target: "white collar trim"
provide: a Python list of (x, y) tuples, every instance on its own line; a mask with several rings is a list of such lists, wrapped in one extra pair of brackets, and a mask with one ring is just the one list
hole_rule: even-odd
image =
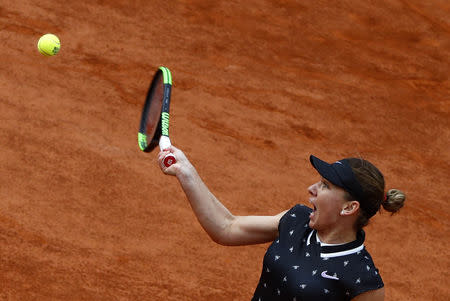
[[(321, 258), (327, 258), (343, 256), (359, 252), (364, 249), (364, 242), (360, 245), (352, 249), (336, 252), (324, 253), (320, 253)], [(323, 243), (322, 244), (316, 232), (315, 238), (316, 238), (316, 242), (319, 242), (321, 247), (332, 246), (341, 246), (345, 244), (337, 244), (339, 245), (333, 244), (329, 244)], [(314, 232), (315, 232), (317, 231), (313, 230), (309, 233), (307, 240), (307, 246), (309, 246), (311, 242), (311, 238)]]

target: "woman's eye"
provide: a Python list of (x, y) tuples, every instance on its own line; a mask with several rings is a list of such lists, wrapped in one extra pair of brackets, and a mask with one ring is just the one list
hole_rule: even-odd
[(330, 187), (326, 184), (328, 183), (322, 182), (322, 187), (328, 188)]

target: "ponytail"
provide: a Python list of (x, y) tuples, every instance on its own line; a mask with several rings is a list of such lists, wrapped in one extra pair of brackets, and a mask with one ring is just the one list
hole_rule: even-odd
[(386, 194), (384, 201), (382, 203), (383, 208), (387, 211), (392, 213), (393, 214), (397, 213), (404, 205), (406, 198), (405, 194), (401, 191), (397, 189), (390, 189)]

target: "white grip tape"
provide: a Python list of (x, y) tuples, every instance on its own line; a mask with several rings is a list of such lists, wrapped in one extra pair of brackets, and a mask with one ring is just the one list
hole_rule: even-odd
[(159, 142), (160, 151), (161, 150), (163, 150), (169, 148), (171, 146), (171, 142), (168, 136), (161, 136)]

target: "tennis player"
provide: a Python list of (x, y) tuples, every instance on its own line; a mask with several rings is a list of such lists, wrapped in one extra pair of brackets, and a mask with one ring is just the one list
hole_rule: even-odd
[[(381, 206), (387, 211), (395, 213), (403, 206), (405, 199), (404, 193), (393, 188), (385, 193), (385, 185), (382, 173), (372, 164), (364, 159), (356, 158), (343, 159), (330, 164), (310, 155), (311, 166), (316, 169), (320, 179), (308, 188), (310, 208), (299, 204), (274, 216), (235, 216), (211, 193), (183, 152), (172, 146), (158, 155), (159, 165), (165, 174), (176, 176), (184, 191), (198, 220), (213, 241), (222, 245), (245, 245), (272, 242), (264, 257), (260, 279), (251, 301), (286, 300), (292, 301), (309, 300), (366, 300), (375, 301), (384, 300), (385, 291), (383, 281), (369, 253), (364, 246), (365, 234), (362, 229), (379, 210)], [(168, 168), (163, 165), (163, 157), (171, 151), (177, 159), (177, 163)]]

